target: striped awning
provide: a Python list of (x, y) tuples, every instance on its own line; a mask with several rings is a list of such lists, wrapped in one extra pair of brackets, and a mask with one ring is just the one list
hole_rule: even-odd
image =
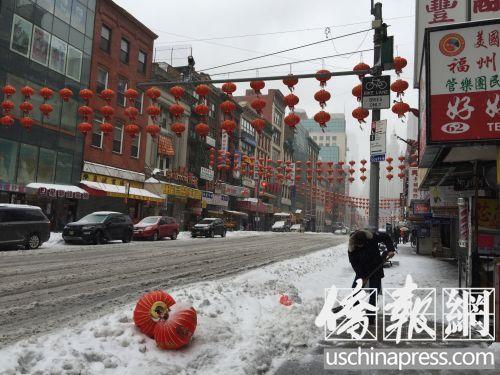
[(88, 191), (90, 195), (115, 197), (133, 199), (150, 202), (163, 202), (164, 198), (161, 197), (144, 189), (130, 187), (127, 195), (126, 186), (114, 185), (97, 182), (82, 180), (80, 183), (84, 189)]

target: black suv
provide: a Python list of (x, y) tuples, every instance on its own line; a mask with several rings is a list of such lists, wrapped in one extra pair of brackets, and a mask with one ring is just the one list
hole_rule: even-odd
[(204, 218), (192, 228), (191, 233), (192, 237), (194, 238), (198, 236), (211, 237), (212, 239), (215, 235), (219, 235), (222, 237), (226, 237), (226, 229), (224, 223), (222, 219), (214, 218)]
[(66, 243), (75, 242), (83, 242), (96, 245), (108, 242), (114, 240), (121, 240), (125, 243), (130, 242), (133, 236), (133, 224), (129, 216), (121, 213), (113, 212), (95, 212), (84, 217), (76, 222), (67, 224), (63, 231), (63, 238)]
[(23, 205), (5, 204), (0, 204), (0, 245), (23, 245), (29, 249), (36, 249), (49, 240), (50, 236), (50, 222), (39, 207)]

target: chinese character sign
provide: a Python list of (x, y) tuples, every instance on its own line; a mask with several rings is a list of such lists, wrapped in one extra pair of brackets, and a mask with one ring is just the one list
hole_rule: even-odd
[(471, 20), (480, 20), (485, 19), (500, 18), (500, 0), (471, 0)]
[(423, 49), (424, 33), (426, 28), (454, 23), (465, 22), (467, 14), (467, 0), (417, 0), (416, 8), (417, 16), (416, 22), (417, 26), (417, 29), (415, 41), (416, 45), (415, 72), (415, 87), (418, 87), (418, 76), (420, 72), (420, 65)]
[(429, 54), (428, 58), (430, 77), (427, 76), (430, 99), (429, 103), (430, 140), (434, 142), (465, 141), (500, 139), (500, 83), (499, 79), (500, 65), (500, 58), (499, 23), (491, 23), (480, 26), (474, 26), (429, 32)]

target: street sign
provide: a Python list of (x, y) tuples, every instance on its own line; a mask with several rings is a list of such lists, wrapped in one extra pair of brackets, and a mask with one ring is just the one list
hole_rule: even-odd
[(389, 75), (384, 76), (370, 77), (363, 78), (362, 91), (362, 107), (365, 109), (386, 109), (390, 108), (390, 98), (391, 94), (390, 90), (391, 80)]
[(370, 158), (371, 162), (377, 162), (384, 161), (386, 156), (386, 136), (387, 120), (380, 120), (372, 123), (370, 138)]
[(201, 179), (209, 181), (213, 181), (214, 177), (214, 170), (202, 167), (201, 168), (200, 173), (200, 177)]

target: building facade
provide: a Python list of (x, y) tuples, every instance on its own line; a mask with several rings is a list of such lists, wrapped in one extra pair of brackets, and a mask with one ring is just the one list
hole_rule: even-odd
[[(15, 118), (20, 118), (19, 105), (24, 99), (20, 92), (22, 87), (29, 86), (36, 90), (30, 101), (34, 108), (30, 116), (35, 121), (31, 130), (23, 129), (17, 119), (11, 127), (0, 126), (0, 202), (27, 203), (40, 206), (51, 220), (53, 229), (59, 229), (68, 221), (74, 218), (78, 204), (82, 197), (86, 198), (86, 193), (76, 186), (80, 180), (83, 158), (83, 139), (77, 130), (78, 116), (78, 92), (89, 85), (93, 44), (96, 1), (4, 1), (0, 3), (0, 78), (1, 84), (13, 86), (17, 91), (10, 99), (15, 105), (12, 113)], [(43, 87), (49, 87), (55, 94), (46, 102), (54, 108), (48, 117), (43, 117), (38, 107), (44, 102), (38, 91)], [(63, 102), (57, 92), (64, 87), (71, 89), (74, 95), (68, 102)]]

